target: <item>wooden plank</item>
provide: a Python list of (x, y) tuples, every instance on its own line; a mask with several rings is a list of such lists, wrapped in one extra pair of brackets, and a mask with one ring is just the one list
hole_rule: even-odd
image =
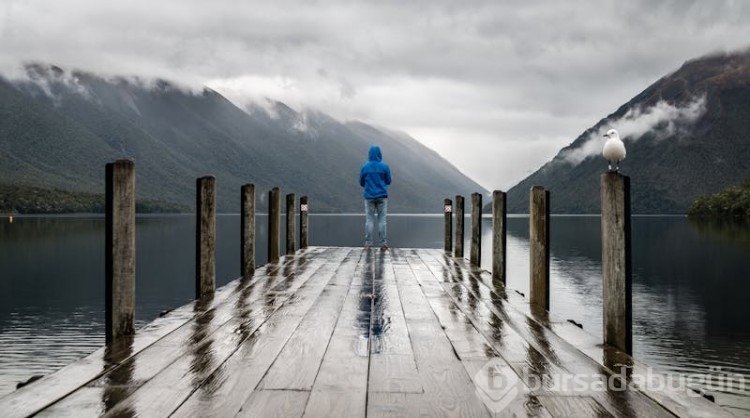
[(376, 255), (373, 267), (373, 294), (371, 316), (370, 370), (369, 387), (369, 392), (399, 392), (422, 393), (423, 389), (419, 377), (410, 338), (407, 327), (392, 265), (389, 254), (381, 252)]
[[(286, 345), (260, 384), (260, 389), (271, 389), (311, 390), (340, 313), (356, 268), (356, 262), (348, 263), (344, 262), (330, 286), (326, 287), (321, 295)], [(341, 286), (333, 285), (339, 279), (346, 281), (346, 285)]]
[[(354, 391), (366, 391), (369, 361), (370, 322), (372, 297), (371, 286), (357, 285), (351, 287), (344, 302), (342, 310), (313, 386), (313, 392), (338, 391), (349, 388)], [(360, 260), (355, 272), (355, 278), (361, 277), (364, 273), (363, 268), (364, 263)]]
[(551, 412), (552, 416), (559, 417), (614, 417), (594, 399), (588, 396), (579, 397), (573, 396), (540, 396), (539, 399), (542, 405)]
[[(543, 326), (514, 310), (511, 306), (487, 302), (496, 300), (492, 298), (492, 288), (479, 281), (470, 273), (446, 288), (447, 292), (478, 328), (491, 342), (492, 338), (481, 324), (488, 322), (491, 316), (497, 316), (506, 326), (519, 335), (528, 343), (530, 363), (535, 367), (544, 370), (550, 370), (555, 373), (610, 376), (611, 371), (597, 365), (586, 356)], [(593, 397), (612, 414), (628, 416), (647, 414), (651, 416), (673, 416), (658, 404), (638, 391), (590, 390), (579, 394)], [(428, 261), (436, 278), (445, 265), (436, 265)], [(419, 254), (425, 259), (429, 259), (435, 252), (423, 252)], [(467, 298), (460, 299), (459, 295), (468, 295)], [(502, 349), (493, 345), (498, 351)], [(464, 283), (464, 279), (472, 284)], [(553, 368), (562, 369), (557, 372)], [(469, 303), (472, 298), (475, 303)], [(511, 360), (511, 364), (517, 363)], [(452, 272), (456, 270), (447, 269)], [(437, 256), (433, 260), (437, 261)]]
[[(396, 281), (404, 312), (417, 366), (424, 391), (424, 397), (417, 398), (421, 404), (413, 406), (419, 410), (435, 411), (437, 415), (449, 416), (488, 416), (489, 412), (475, 394), (475, 386), (460, 361), (455, 355), (449, 340), (440, 325), (419, 285), (402, 285), (406, 281), (417, 282), (412, 270), (410, 279)], [(399, 270), (395, 274), (408, 274), (407, 271)]]
[[(250, 299), (251, 303), (264, 300), (266, 291), (273, 289), (275, 283), (285, 281), (284, 276), (268, 276), (272, 281), (270, 285), (265, 281), (251, 282), (252, 290), (248, 292), (245, 288), (236, 288), (224, 304), (214, 307), (208, 303), (204, 308), (199, 303), (195, 306), (201, 313), (175, 333), (149, 348), (161, 354), (163, 369), (158, 364), (144, 363), (149, 360), (144, 351), (119, 367), (141, 368), (144, 372), (143, 380), (132, 381), (131, 385), (136, 388), (131, 395), (112, 407), (107, 415), (117, 415), (131, 410), (139, 414), (156, 415), (168, 415), (178, 407), (195, 389), (200, 388), (206, 379), (223, 360), (237, 350), (243, 336), (240, 325), (233, 319), (236, 300), (244, 294)], [(54, 407), (64, 408), (74, 404), (78, 408), (87, 403), (75, 394)], [(264, 306), (256, 312), (250, 319), (255, 327), (260, 326), (266, 317), (273, 312), (265, 312)], [(291, 274), (286, 280), (310, 279), (315, 272), (311, 271), (298, 276)], [(294, 264), (294, 259), (284, 259), (289, 264)], [(138, 362), (142, 357), (145, 361), (141, 367)], [(271, 269), (271, 273), (277, 274), (279, 269)], [(86, 411), (81, 410), (82, 415), (86, 415)], [(107, 384), (101, 381), (97, 384)]]
[(248, 401), (235, 417), (266, 417), (270, 418), (275, 417), (281, 418), (294, 417), (301, 417), (308, 399), (309, 392), (302, 391), (280, 390), (263, 390), (254, 392)]
[[(103, 347), (90, 355), (51, 374), (34, 383), (0, 398), (0, 410), (9, 417), (22, 417), (34, 415), (44, 408), (58, 401), (83, 386), (110, 371), (117, 365), (105, 360), (107, 348)], [(194, 319), (193, 306), (189, 304), (171, 311), (168, 315), (158, 318), (138, 331), (129, 350), (131, 356), (140, 352), (165, 336), (182, 327)], [(229, 297), (234, 294), (240, 282), (234, 281), (220, 289), (215, 293), (211, 303), (213, 308), (222, 306)], [(249, 283), (253, 283), (263, 277), (268, 267), (263, 267)], [(123, 357), (122, 361), (126, 360), (130, 357)], [(116, 352), (110, 355), (117, 356)], [(322, 251), (318, 249), (311, 251)]]
[(340, 250), (325, 259), (325, 263), (320, 269), (315, 271), (313, 279), (307, 281), (294, 295), (294, 302), (285, 304), (276, 312), (243, 343), (238, 351), (216, 370), (210, 378), (214, 389), (209, 397), (196, 393), (186, 400), (174, 414), (176, 416), (231, 416), (241, 409), (248, 411), (253, 410), (242, 406), (246, 401), (250, 402), (251, 394), (266, 373), (325, 287), (329, 284), (338, 273), (340, 267), (352, 253), (348, 250)]
[(312, 391), (310, 398), (304, 412), (304, 417), (320, 417), (324, 418), (333, 417), (365, 417), (367, 394), (366, 390), (327, 390), (325, 391)]

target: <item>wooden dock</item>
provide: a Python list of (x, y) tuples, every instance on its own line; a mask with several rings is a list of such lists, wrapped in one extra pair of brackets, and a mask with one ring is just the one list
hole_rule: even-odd
[(627, 366), (627, 374), (646, 373), (645, 366), (565, 321), (553, 318), (518, 294), (493, 284), (491, 273), (473, 268), (464, 259), (451, 257), (442, 250), (409, 249), (367, 250), (352, 248), (309, 247), (258, 268), (253, 275), (235, 280), (207, 297), (173, 311), (130, 336), (122, 337), (87, 357), (0, 399), (0, 414), (5, 417), (42, 416), (187, 416), (192, 417), (267, 416), (452, 416), (629, 417), (694, 416), (713, 417), (730, 415), (709, 401), (683, 390), (617, 389), (593, 386), (581, 391), (573, 385), (562, 391), (556, 383), (557, 375), (612, 376), (620, 366)]

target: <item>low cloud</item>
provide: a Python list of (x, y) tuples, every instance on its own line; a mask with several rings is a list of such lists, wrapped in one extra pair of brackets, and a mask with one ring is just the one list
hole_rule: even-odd
[(683, 106), (674, 105), (662, 100), (649, 107), (637, 106), (631, 109), (623, 116), (617, 119), (603, 124), (597, 129), (589, 133), (582, 146), (576, 148), (565, 150), (559, 155), (562, 161), (576, 166), (586, 159), (601, 152), (603, 145), (603, 136), (610, 129), (616, 129), (623, 140), (631, 143), (639, 140), (649, 133), (656, 140), (662, 140), (687, 131), (706, 111), (706, 99), (705, 95), (694, 99)]

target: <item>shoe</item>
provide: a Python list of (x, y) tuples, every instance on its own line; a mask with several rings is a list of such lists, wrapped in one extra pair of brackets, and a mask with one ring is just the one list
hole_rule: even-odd
[(386, 251), (390, 248), (385, 244), (383, 244), (380, 248), (381, 251)]

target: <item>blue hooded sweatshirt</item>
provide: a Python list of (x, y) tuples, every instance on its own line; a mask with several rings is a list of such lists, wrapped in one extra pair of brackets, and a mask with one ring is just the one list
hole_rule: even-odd
[(388, 198), (388, 185), (391, 184), (391, 173), (387, 164), (382, 161), (382, 154), (379, 146), (374, 145), (369, 148), (369, 161), (364, 164), (361, 169), (359, 180), (360, 185), (364, 188), (364, 199), (384, 198)]

